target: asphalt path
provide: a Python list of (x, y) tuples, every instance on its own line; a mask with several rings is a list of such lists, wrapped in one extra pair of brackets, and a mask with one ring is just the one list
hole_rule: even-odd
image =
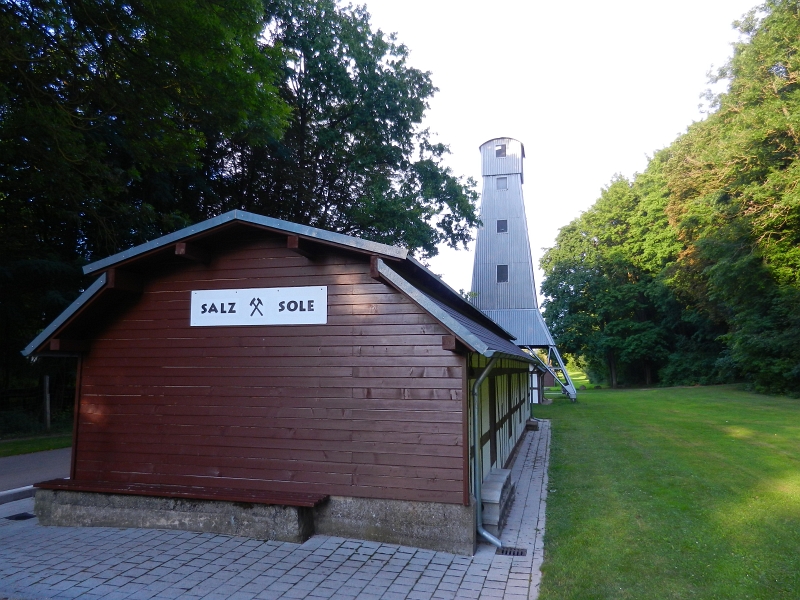
[(15, 489), (51, 479), (68, 477), (70, 472), (71, 448), (61, 449), (0, 458), (0, 491)]

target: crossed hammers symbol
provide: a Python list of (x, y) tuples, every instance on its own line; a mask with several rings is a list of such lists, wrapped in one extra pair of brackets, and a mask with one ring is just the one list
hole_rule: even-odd
[(254, 316), (254, 315), (256, 311), (262, 316), (264, 315), (263, 314), (259, 308), (263, 303), (260, 298), (253, 298), (249, 304), (253, 307), (253, 311), (252, 311), (250, 316)]

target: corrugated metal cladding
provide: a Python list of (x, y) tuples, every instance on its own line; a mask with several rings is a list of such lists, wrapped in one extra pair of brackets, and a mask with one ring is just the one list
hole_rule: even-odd
[[(476, 295), (474, 301), (475, 306), (481, 310), (492, 309), (537, 309), (537, 303), (531, 254), (528, 238), (527, 220), (524, 206), (521, 173), (508, 173), (502, 176), (488, 175), (484, 172), (481, 211), (482, 226), (478, 229), (473, 270), (472, 290)], [(507, 138), (500, 138), (488, 142), (481, 147), (486, 165), (488, 153), (494, 156), (496, 145), (505, 142), (514, 142), (521, 153), (521, 143)], [(508, 282), (497, 283), (497, 265), (508, 265)], [(502, 233), (497, 232), (497, 220), (507, 220), (507, 231)], [(507, 189), (497, 189), (497, 180), (500, 176), (507, 179)], [(507, 146), (507, 159), (510, 150)]]
[[(482, 174), (485, 176), (492, 175), (519, 174), (524, 182), (523, 171), (524, 147), (522, 143), (512, 138), (497, 138), (486, 142), (480, 148), (482, 159)], [(505, 145), (505, 156), (498, 156), (497, 146)]]
[[(517, 338), (514, 342), (519, 345), (542, 346), (554, 345), (553, 340), (539, 312), (522, 187), (522, 162), (524, 158), (524, 149), (521, 143), (511, 138), (496, 138), (481, 145), (483, 172), (483, 191), (481, 203), (481, 225), (477, 234), (472, 283), (473, 304)], [(508, 265), (508, 282), (497, 282), (497, 265)], [(507, 179), (507, 189), (498, 189), (497, 181), (501, 176)], [(507, 231), (498, 232), (498, 220), (507, 220)], [(505, 144), (505, 158), (496, 157), (498, 146)]]
[(516, 336), (515, 343), (521, 346), (544, 347), (555, 345), (551, 335), (544, 322), (541, 313), (536, 309), (527, 309), (525, 310), (484, 310), (483, 312), (499, 325)]

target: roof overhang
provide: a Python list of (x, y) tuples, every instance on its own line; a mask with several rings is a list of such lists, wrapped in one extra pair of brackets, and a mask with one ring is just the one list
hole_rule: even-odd
[(21, 352), (23, 356), (29, 356), (36, 351), (40, 349), (42, 345), (52, 337), (75, 315), (83, 310), (101, 291), (105, 286), (107, 282), (107, 275), (104, 273), (92, 284), (68, 307), (33, 340)]
[(238, 210), (233, 210), (218, 216), (139, 245), (87, 265), (83, 269), (85, 274), (97, 273), (109, 268), (123, 264), (163, 249), (173, 244), (199, 236), (230, 225), (239, 224), (247, 225), (286, 235), (295, 235), (301, 238), (340, 248), (355, 250), (395, 260), (404, 260), (408, 255), (407, 249), (374, 242), (338, 233)]
[[(193, 246), (194, 242), (236, 226), (242, 225), (295, 238), (293, 248), (297, 248), (297, 239), (367, 255), (376, 267), (378, 277), (404, 294), (437, 320), (468, 349), (487, 357), (500, 356), (531, 363), (536, 362), (512, 342), (514, 337), (471, 304), (418, 261), (409, 255), (407, 249), (391, 246), (242, 211), (231, 211), (222, 215), (172, 233), (87, 265), (84, 269), (85, 274), (99, 273), (99, 277), (22, 351), (23, 356), (51, 354), (67, 355), (80, 345), (81, 340), (71, 340), (69, 336), (91, 335), (93, 316), (118, 309), (123, 293), (134, 300), (141, 291), (147, 261), (164, 259), (172, 245), (176, 255), (182, 242), (186, 242), (183, 249)], [(64, 339), (58, 338), (63, 333)]]
[[(536, 360), (507, 340), (510, 345), (518, 351), (514, 352), (510, 347), (502, 349), (479, 337), (423, 292), (392, 269), (382, 260), (378, 260), (378, 272), (383, 279), (408, 297), (437, 320), (463, 343), (467, 348), (488, 358), (497, 357), (519, 360), (533, 364), (537, 364)], [(477, 323), (473, 323), (478, 327), (484, 327)], [(487, 328), (487, 334), (493, 334)]]

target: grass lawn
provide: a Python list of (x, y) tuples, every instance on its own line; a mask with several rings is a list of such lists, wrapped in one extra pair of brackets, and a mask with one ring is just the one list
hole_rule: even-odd
[[(570, 378), (577, 391), (583, 386), (586, 389), (591, 389), (595, 388), (596, 384), (591, 382), (587, 374), (572, 363), (569, 363), (566, 368)], [(560, 386), (556, 385), (552, 387), (546, 387), (544, 391), (547, 397), (550, 398), (562, 393), (562, 389)]]
[[(571, 379), (577, 390), (582, 385), (589, 389), (594, 388), (594, 384), (591, 383), (587, 374), (572, 364), (567, 365), (567, 371)], [(556, 388), (559, 393), (561, 388)]]
[(800, 400), (747, 393), (731, 386), (632, 390), (594, 390), (579, 392), (577, 404), (561, 396), (548, 406), (535, 406), (534, 416), (552, 420), (552, 438), (543, 576), (540, 599), (702, 599), (757, 598), (766, 600), (800, 598)]
[(65, 448), (72, 446), (72, 433), (62, 434), (24, 438), (20, 439), (0, 440), (0, 457), (4, 457), (35, 452)]

